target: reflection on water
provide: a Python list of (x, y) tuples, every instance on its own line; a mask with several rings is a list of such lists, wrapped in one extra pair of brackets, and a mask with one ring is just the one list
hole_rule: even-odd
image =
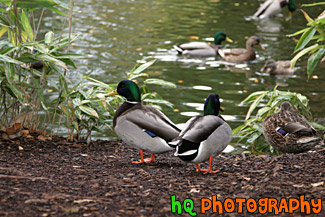
[[(306, 80), (306, 59), (298, 63), (299, 69), (292, 76), (272, 76), (258, 72), (268, 58), (279, 60), (284, 60), (292, 58), (292, 53), (295, 43), (293, 39), (285, 36), (305, 27), (306, 22), (301, 12), (297, 10), (294, 14), (293, 19), (286, 21), (286, 11), (280, 16), (267, 20), (252, 20), (247, 18), (255, 12), (260, 3), (256, 0), (238, 1), (230, 0), (226, 1), (206, 0), (199, 1), (189, 0), (119, 0), (109, 1), (88, 0), (75, 2), (78, 13), (74, 13), (73, 26), (73, 32), (81, 33), (81, 39), (74, 44), (73, 52), (91, 55), (91, 58), (79, 61), (79, 69), (70, 71), (71, 80), (75, 82), (81, 79), (79, 75), (88, 74), (105, 82), (117, 82), (124, 78), (125, 73), (134, 67), (136, 62), (144, 57), (152, 56), (160, 60), (146, 71), (153, 77), (158, 77), (176, 83), (177, 89), (149, 86), (150, 90), (158, 92), (163, 98), (172, 102), (180, 112), (174, 112), (166, 107), (164, 111), (175, 123), (185, 123), (191, 115), (202, 114), (202, 107), (206, 96), (211, 93), (218, 93), (222, 101), (222, 106), (226, 109), (223, 114), (225, 118), (233, 128), (244, 122), (247, 106), (238, 106), (243, 99), (253, 91), (273, 89), (275, 85), (279, 85), (281, 90), (288, 90), (302, 93), (310, 99), (311, 109), (315, 117), (325, 117), (325, 112), (322, 108), (325, 101), (324, 90), (323, 86), (325, 78), (319, 72), (324, 71), (325, 66), (319, 67), (315, 72), (317, 79)], [(224, 43), (227, 48), (245, 47), (246, 39), (253, 34), (260, 37), (265, 50), (256, 49), (257, 59), (251, 62), (240, 64), (229, 63), (216, 58), (194, 59), (178, 56), (176, 51), (172, 47), (176, 44), (192, 41), (196, 38), (200, 41), (210, 41), (215, 31), (223, 31), (236, 42), (232, 44)], [(306, 8), (313, 18), (321, 12), (321, 7), (315, 7), (310, 10)], [(301, 0), (298, 4), (310, 2), (307, 0)], [(57, 22), (53, 19), (47, 22)]]

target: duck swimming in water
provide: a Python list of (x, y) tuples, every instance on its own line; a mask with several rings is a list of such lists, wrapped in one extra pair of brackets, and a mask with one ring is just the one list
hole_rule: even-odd
[(246, 42), (246, 49), (242, 48), (226, 49), (219, 49), (218, 51), (220, 56), (226, 61), (240, 63), (240, 62), (249, 61), (256, 59), (256, 55), (255, 51), (253, 47), (256, 45), (260, 47), (263, 51), (264, 49), (264, 47), (260, 44), (260, 40), (259, 38), (255, 36), (251, 36)]
[(185, 56), (196, 57), (210, 57), (217, 56), (218, 54), (218, 49), (222, 48), (221, 42), (222, 43), (223, 41), (232, 42), (232, 40), (228, 37), (227, 37), (225, 33), (221, 32), (217, 32), (214, 36), (214, 44), (209, 44), (205, 42), (194, 42), (186, 43), (178, 45), (174, 45), (174, 49), (176, 49), (177, 50), (179, 54), (181, 54)]
[(293, 74), (295, 69), (291, 68), (291, 61), (289, 60), (275, 61), (274, 59), (270, 59), (266, 61), (264, 66), (262, 67), (260, 71), (263, 72), (265, 72), (272, 75), (283, 74)]
[(282, 8), (284, 8), (288, 4), (289, 16), (292, 16), (292, 14), (296, 9), (296, 5), (295, 0), (266, 0), (259, 8), (255, 14), (254, 13), (253, 17), (262, 19), (270, 17), (275, 15), (281, 12)]

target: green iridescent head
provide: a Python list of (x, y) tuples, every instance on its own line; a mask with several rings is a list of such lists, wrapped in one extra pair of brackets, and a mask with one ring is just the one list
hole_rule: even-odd
[(296, 9), (296, 5), (295, 0), (289, 0), (288, 5), (288, 9), (290, 12), (294, 12)]
[(219, 95), (217, 94), (210, 94), (206, 99), (204, 107), (204, 115), (213, 115), (218, 116), (220, 110), (223, 111), (222, 107), (220, 105)]
[(128, 101), (133, 102), (141, 102), (141, 95), (140, 90), (137, 84), (134, 82), (130, 80), (122, 80), (118, 85), (117, 89), (117, 93), (122, 96), (126, 98)]
[(226, 40), (228, 42), (232, 43), (233, 41), (228, 37), (227, 37), (225, 33), (221, 32), (217, 32), (214, 36), (214, 41), (215, 45), (221, 45), (222, 42)]

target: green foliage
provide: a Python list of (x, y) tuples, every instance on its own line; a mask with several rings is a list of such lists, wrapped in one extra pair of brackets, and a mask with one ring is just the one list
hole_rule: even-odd
[[(91, 140), (91, 133), (95, 131), (102, 133), (106, 133), (110, 130), (112, 130), (113, 118), (115, 111), (125, 100), (122, 96), (116, 96), (112, 97), (109, 93), (113, 91), (117, 87), (117, 83), (107, 84), (90, 77), (84, 76), (85, 82), (81, 82), (69, 89), (67, 86), (58, 85), (59, 89), (63, 86), (64, 90), (58, 89), (59, 92), (63, 92), (57, 111), (64, 115), (66, 120), (65, 124), (70, 130), (70, 137), (74, 137), (78, 139), (84, 139)], [(170, 87), (176, 87), (175, 84), (159, 79), (147, 79), (148, 74), (142, 72), (153, 64), (156, 60), (151, 60), (143, 64), (135, 66), (126, 76), (126, 79), (135, 79), (139, 86), (142, 96), (142, 100), (144, 104), (148, 104), (161, 110), (161, 105), (165, 105), (172, 108), (172, 104), (168, 101), (164, 100), (155, 92), (150, 92), (145, 84), (152, 84)]]
[[(283, 91), (277, 90), (277, 86), (271, 91), (261, 91), (255, 92), (251, 94), (241, 102), (244, 104), (250, 104), (245, 120), (245, 123), (239, 126), (233, 130), (233, 135), (239, 136), (239, 142), (245, 141), (244, 144), (252, 153), (257, 154), (262, 154), (266, 152), (273, 153), (277, 154), (278, 152), (274, 150), (272, 146), (269, 146), (262, 135), (263, 135), (262, 123), (267, 116), (276, 112), (277, 112), (282, 102), (289, 101), (294, 107), (298, 111), (302, 114), (307, 118), (311, 118), (311, 114), (309, 110), (307, 97), (302, 95), (299, 93)], [(324, 127), (316, 123), (312, 123), (315, 127), (319, 128)], [(255, 117), (251, 115), (255, 112)]]
[[(64, 78), (63, 71), (70, 67), (77, 68), (72, 59), (83, 57), (80, 55), (64, 53), (63, 49), (72, 42), (77, 39), (78, 35), (70, 35), (64, 34), (57, 36), (52, 32), (48, 32), (45, 36), (44, 40), (36, 41), (37, 33), (36, 25), (30, 20), (35, 20), (33, 11), (37, 8), (45, 8), (53, 9), (61, 13), (56, 7), (60, 7), (65, 9), (69, 9), (65, 4), (57, 0), (33, 0), (29, 1), (17, 0), (11, 1), (1, 1), (7, 6), (7, 10), (1, 10), (0, 19), (0, 97), (1, 101), (0, 108), (0, 125), (5, 128), (17, 122), (23, 123), (29, 127), (39, 128), (40, 111), (45, 111), (48, 115), (48, 120), (52, 120), (49, 111), (52, 106), (56, 108), (56, 104), (50, 104), (45, 101), (44, 94), (48, 92), (48, 76), (53, 73)], [(41, 22), (42, 18), (37, 19)]]
[[(0, 108), (0, 125), (5, 128), (15, 123), (22, 123), (23, 127), (39, 128), (40, 123), (45, 126), (57, 120), (59, 124), (63, 123), (70, 131), (70, 138), (84, 139), (90, 139), (92, 131), (107, 132), (107, 128), (111, 128), (115, 109), (125, 100), (119, 96), (112, 97), (108, 95), (118, 84), (107, 84), (89, 77), (83, 77), (86, 81), (80, 82), (73, 86), (66, 76), (66, 70), (76, 67), (74, 59), (84, 57), (80, 55), (62, 52), (79, 37), (73, 34), (64, 34), (57, 36), (51, 31), (45, 34), (44, 40), (36, 41), (38, 29), (34, 29), (37, 24), (29, 22), (34, 19), (33, 10), (40, 8), (47, 8), (59, 14), (66, 15), (57, 8), (69, 9), (66, 4), (58, 0), (32, 0), (28, 1), (15, 0), (1, 2), (8, 6), (7, 10), (0, 10), (0, 34), (2, 38), (0, 42), (0, 97), (1, 101)], [(142, 100), (144, 104), (149, 104), (160, 109), (162, 104), (172, 107), (171, 103), (162, 99), (157, 93), (149, 92), (147, 85), (158, 85), (175, 88), (175, 84), (159, 79), (147, 79), (148, 74), (142, 72), (152, 65), (156, 60), (150, 60), (142, 64), (137, 65), (127, 74), (126, 79), (137, 80), (142, 94)], [(51, 95), (58, 96), (52, 101), (46, 100), (45, 94), (49, 91), (56, 91)], [(40, 120), (40, 113), (47, 114), (44, 120)], [(49, 79), (50, 75), (58, 80)], [(39, 23), (42, 20), (40, 16)]]
[[(291, 67), (294, 67), (298, 59), (305, 55), (309, 53), (310, 55), (307, 62), (307, 75), (309, 79), (317, 65), (325, 53), (325, 47), (324, 43), (325, 39), (325, 16), (324, 11), (320, 16), (314, 20), (304, 11), (302, 10), (305, 17), (308, 22), (306, 26), (310, 26), (291, 35), (289, 35), (290, 37), (302, 34), (294, 50), (297, 54), (295, 56), (291, 61)], [(303, 5), (304, 6), (315, 6), (325, 4), (325, 2), (321, 2), (319, 3)], [(313, 41), (313, 45), (306, 47), (311, 41)]]

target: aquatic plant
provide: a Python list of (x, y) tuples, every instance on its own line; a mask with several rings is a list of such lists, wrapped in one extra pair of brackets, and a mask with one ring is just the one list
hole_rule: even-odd
[[(117, 87), (117, 83), (108, 84), (87, 76), (82, 76), (85, 80), (77, 84), (73, 87), (63, 86), (63, 93), (58, 108), (64, 116), (66, 121), (65, 124), (70, 130), (70, 138), (91, 140), (91, 134), (96, 131), (105, 134), (111, 130), (112, 130), (112, 122), (115, 111), (125, 99), (118, 95), (113, 97), (108, 94)], [(161, 105), (165, 105), (171, 108), (173, 106), (170, 102), (163, 100), (159, 94), (155, 92), (150, 92), (147, 86), (149, 84), (164, 86), (175, 88), (175, 84), (159, 79), (150, 79), (147, 74), (142, 72), (153, 64), (157, 60), (153, 59), (141, 64), (137, 64), (130, 72), (126, 73), (126, 77), (122, 79), (133, 80), (137, 82), (140, 89), (143, 103), (153, 106), (161, 110)]]
[[(73, 0), (71, 0), (70, 7), (61, 1), (43, 0), (33, 0), (27, 1), (17, 0), (9, 1), (2, 1), (6, 9), (0, 8), (0, 34), (1, 38), (0, 43), (0, 120), (1, 130), (10, 129), (14, 124), (16, 132), (19, 128), (38, 129), (50, 129), (51, 133), (54, 125), (60, 127), (63, 123), (69, 130), (70, 139), (79, 139), (84, 138), (89, 140), (93, 131), (107, 132), (107, 128), (111, 127), (114, 110), (124, 100), (119, 96), (111, 97), (107, 94), (115, 88), (118, 84), (107, 84), (89, 77), (84, 77), (84, 80), (76, 84), (72, 84), (67, 78), (66, 73), (69, 68), (77, 69), (73, 60), (85, 56), (69, 53), (70, 46), (79, 36), (71, 33), (71, 24)], [(156, 93), (149, 91), (146, 85), (151, 84), (175, 87), (172, 83), (158, 79), (149, 79), (147, 74), (142, 72), (156, 61), (146, 59), (144, 64), (138, 64), (127, 74), (125, 79), (138, 80), (142, 95), (143, 104), (150, 104), (161, 109), (160, 105), (164, 104), (172, 108), (172, 104), (164, 100)], [(56, 35), (51, 31), (45, 34), (44, 39), (36, 40), (43, 14), (46, 8), (60, 15), (67, 16), (69, 23), (69, 34), (63, 34), (64, 26), (60, 35)], [(35, 18), (34, 13), (36, 9), (41, 9), (40, 17)], [(55, 97), (52, 101), (49, 100), (48, 91)], [(64, 10), (69, 10), (69, 14), (64, 13)], [(38, 19), (38, 25), (34, 21)]]
[[(307, 54), (310, 54), (307, 63), (307, 75), (309, 79), (317, 65), (321, 60), (321, 62), (325, 61), (325, 44), (324, 46), (325, 38), (325, 11), (322, 12), (316, 19), (312, 19), (304, 10), (301, 11), (308, 22), (307, 25), (308, 27), (288, 36), (293, 37), (302, 34), (294, 50), (296, 54), (291, 61), (291, 68), (295, 68), (294, 67), (298, 59)], [(308, 4), (302, 6), (308, 7), (321, 5), (325, 5), (325, 2), (318, 2), (320, 3)], [(312, 40), (313, 44), (308, 47), (306, 47)]]
[[(49, 90), (48, 84), (49, 80), (48, 77), (51, 73), (60, 76), (61, 80), (65, 80), (65, 73), (68, 67), (76, 68), (73, 59), (82, 57), (80, 55), (68, 53), (63, 49), (69, 48), (70, 43), (77, 39), (78, 35), (72, 34), (64, 34), (56, 35), (52, 32), (47, 32), (43, 40), (37, 40), (37, 37), (44, 10), (48, 9), (61, 15), (67, 16), (63, 10), (69, 10), (69, 20), (71, 20), (72, 8), (60, 1), (44, 0), (32, 0), (28, 1), (16, 0), (10, 1), (2, 1), (2, 6), (0, 9), (0, 61), (0, 97), (1, 101), (0, 110), (0, 125), (4, 129), (18, 123), (23, 127), (32, 128), (40, 128), (40, 115), (41, 111), (46, 113), (47, 121), (53, 120), (50, 112), (51, 108), (56, 106), (47, 103), (44, 96)], [(40, 16), (36, 19), (34, 11), (41, 8)], [(35, 20), (39, 20), (37, 25)]]

